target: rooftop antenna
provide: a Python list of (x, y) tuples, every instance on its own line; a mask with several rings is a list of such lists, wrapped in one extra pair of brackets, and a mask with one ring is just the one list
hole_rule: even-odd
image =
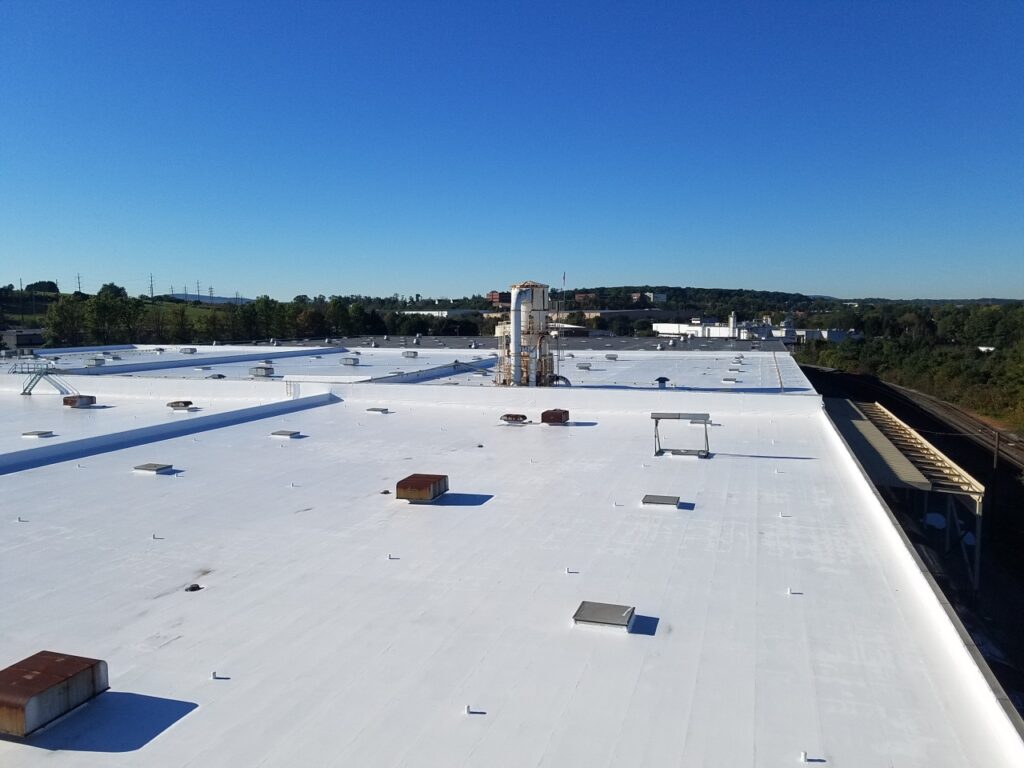
[(81, 293), (81, 277), (80, 273), (76, 273), (77, 283), (77, 292)]

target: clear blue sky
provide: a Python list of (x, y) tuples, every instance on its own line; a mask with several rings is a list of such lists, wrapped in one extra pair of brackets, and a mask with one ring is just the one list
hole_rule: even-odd
[(1024, 3), (923, 1), (685, 2), (290, 2), (0, 0), (0, 283), (51, 279), (92, 292), (109, 280), (146, 293), (151, 272), (158, 292), (197, 283), (225, 295), (324, 293), (464, 295), (531, 279), (572, 286), (658, 284), (786, 290), (844, 296), (1024, 298)]

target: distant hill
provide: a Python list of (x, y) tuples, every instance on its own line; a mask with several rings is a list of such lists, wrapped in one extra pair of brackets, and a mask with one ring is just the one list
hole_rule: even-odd
[(1020, 304), (1021, 300), (1017, 299), (995, 298), (951, 299), (927, 299), (923, 298), (907, 299), (900, 299), (876, 298), (861, 298), (848, 300), (868, 304), (910, 304), (927, 306), (960, 305), (997, 305)]

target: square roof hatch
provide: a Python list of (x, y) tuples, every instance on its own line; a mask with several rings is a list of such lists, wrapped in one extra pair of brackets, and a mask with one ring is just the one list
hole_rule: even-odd
[(158, 474), (165, 474), (169, 473), (173, 470), (173, 466), (170, 464), (151, 463), (138, 464), (133, 468), (137, 471)]
[(635, 606), (630, 606), (587, 601), (582, 601), (573, 616), (574, 624), (585, 624), (620, 628), (627, 631), (634, 616)]
[(290, 439), (296, 438), (300, 435), (300, 431), (282, 429), (271, 432), (271, 436), (276, 437)]
[(642, 504), (649, 505), (667, 505), (675, 507), (678, 507), (680, 501), (680, 497), (674, 496), (650, 494), (646, 494), (642, 500)]

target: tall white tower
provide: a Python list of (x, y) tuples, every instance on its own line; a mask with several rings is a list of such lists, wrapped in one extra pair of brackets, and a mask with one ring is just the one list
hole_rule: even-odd
[(507, 386), (546, 386), (550, 384), (554, 368), (550, 345), (548, 317), (550, 305), (547, 285), (528, 281), (511, 286), (510, 322), (499, 324), (494, 334), (500, 338), (498, 371), (495, 380), (496, 384)]

